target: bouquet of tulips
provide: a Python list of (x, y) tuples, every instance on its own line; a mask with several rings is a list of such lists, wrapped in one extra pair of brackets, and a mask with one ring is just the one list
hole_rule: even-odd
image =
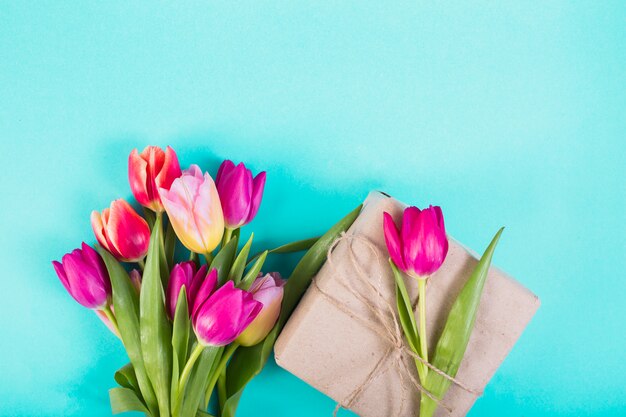
[[(220, 416), (233, 416), (245, 385), (263, 368), (279, 332), (313, 276), (324, 262), (327, 249), (334, 239), (351, 225), (359, 211), (359, 206), (321, 237), (295, 242), (250, 256), (253, 235), (240, 247), (239, 243), (240, 229), (254, 219), (262, 199), (266, 176), (264, 171), (254, 177), (244, 164), (235, 165), (229, 160), (222, 162), (215, 181), (195, 164), (183, 172), (173, 149), (149, 146), (140, 153), (135, 149), (129, 156), (129, 182), (134, 197), (144, 209), (143, 217), (125, 200), (118, 199), (100, 213), (94, 210), (90, 220), (98, 244), (94, 248), (84, 243), (81, 248), (64, 255), (61, 262), (54, 261), (53, 266), (62, 284), (75, 300), (95, 313), (122, 342), (130, 362), (114, 374), (119, 386), (110, 390), (112, 412), (139, 411), (154, 417), (182, 417), (211, 416), (207, 410), (214, 391), (218, 392), (218, 412)], [(261, 270), (269, 253), (284, 253), (304, 250), (308, 250), (287, 281), (277, 273), (262, 274)], [(187, 250), (177, 248), (179, 241)]]

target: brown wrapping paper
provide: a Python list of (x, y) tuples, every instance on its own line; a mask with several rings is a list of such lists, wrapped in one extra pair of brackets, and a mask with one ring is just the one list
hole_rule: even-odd
[[(384, 309), (385, 302), (377, 298), (355, 274), (350, 252), (367, 277), (371, 277), (385, 301), (395, 304), (394, 278), (388, 264), (382, 224), (383, 212), (387, 211), (399, 222), (405, 205), (379, 192), (372, 192), (365, 201), (363, 211), (346, 234), (358, 238), (339, 241), (332, 254), (332, 265), (328, 262), (323, 266), (280, 335), (275, 346), (276, 363), (362, 417), (400, 416), (416, 416), (419, 412), (419, 392), (410, 380), (393, 363), (389, 342), (371, 329), (379, 324), (370, 307)], [(472, 390), (482, 391), (517, 340), (541, 303), (536, 296), (497, 268), (492, 267), (489, 272), (471, 338), (456, 378)], [(477, 263), (476, 255), (450, 237), (449, 252), (443, 265), (431, 278), (427, 286), (427, 327), (431, 352), (439, 336), (452, 303)], [(477, 396), (453, 384), (442, 401), (452, 412), (439, 407), (436, 416), (465, 416)], [(417, 298), (417, 283), (413, 280), (405, 280), (413, 301)], [(406, 368), (418, 379), (412, 359), (404, 356)], [(372, 380), (368, 379), (380, 360), (382, 370)], [(370, 300), (370, 306), (365, 306), (355, 292)], [(350, 402), (350, 397), (360, 385), (363, 390)], [(363, 326), (364, 319), (373, 326)]]

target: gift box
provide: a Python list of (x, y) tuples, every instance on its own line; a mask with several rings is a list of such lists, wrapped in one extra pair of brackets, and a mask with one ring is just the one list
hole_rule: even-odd
[[(372, 192), (365, 201), (362, 212), (347, 232), (333, 246), (326, 261), (283, 330), (275, 346), (275, 357), (277, 364), (335, 400), (339, 404), (363, 417), (402, 416), (413, 417), (419, 414), (420, 389), (413, 358), (397, 345), (394, 316), (396, 303), (395, 285), (383, 234), (383, 212), (389, 212), (398, 223), (405, 205), (380, 192)], [(491, 266), (484, 288), (471, 337), (456, 377), (439, 406), (436, 416), (465, 416), (530, 321), (540, 304), (538, 297), (499, 269)], [(441, 268), (429, 279), (426, 290), (428, 339), (431, 351), (442, 330), (452, 304), (477, 263), (477, 255), (449, 236), (449, 252)], [(406, 284), (415, 308), (418, 290), (416, 280), (407, 279)]]

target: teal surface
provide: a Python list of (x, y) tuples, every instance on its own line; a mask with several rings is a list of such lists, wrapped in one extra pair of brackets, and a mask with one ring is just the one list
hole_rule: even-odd
[[(381, 189), (411, 204), (441, 204), (450, 234), (480, 252), (500, 225), (507, 226), (494, 260), (542, 298), (542, 307), (469, 416), (626, 416), (626, 324), (626, 243), (626, 8), (623, 1), (477, 2), (322, 2), (126, 2), (0, 2), (0, 7), (0, 123), (2, 300), (0, 304), (0, 415), (5, 416), (109, 416), (108, 389), (114, 385), (113, 372), (126, 362), (123, 349), (96, 317), (68, 297), (49, 264), (84, 241), (95, 241), (88, 221), (91, 209), (102, 209), (117, 197), (131, 198), (126, 175), (127, 154), (135, 147), (172, 144), (185, 166), (196, 161), (214, 173), (222, 158), (231, 158), (269, 172), (265, 198), (252, 227), (263, 246), (319, 234), (364, 198), (370, 189)], [(244, 394), (239, 416), (330, 416), (335, 403), (271, 362)], [(286, 272), (294, 260), (273, 263)]]

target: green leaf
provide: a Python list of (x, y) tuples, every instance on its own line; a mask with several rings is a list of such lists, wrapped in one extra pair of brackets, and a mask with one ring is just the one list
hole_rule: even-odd
[(398, 316), (406, 338), (412, 351), (418, 354), (419, 342), (419, 335), (411, 300), (408, 294), (405, 284), (403, 276), (391, 259), (389, 261), (393, 272), (396, 283), (396, 292)]
[(218, 284), (219, 286), (223, 285), (226, 281), (234, 260), (238, 243), (238, 233), (235, 232), (228, 243), (223, 247), (219, 251), (211, 263), (210, 270), (216, 268), (218, 272)]
[(213, 415), (208, 413), (201, 410), (197, 410), (196, 415), (196, 417), (214, 417)]
[(187, 302), (186, 289), (183, 285), (180, 290), (174, 316), (172, 336), (172, 366), (171, 389), (171, 403), (174, 404), (178, 396), (178, 387), (179, 373), (185, 366), (187, 359), (190, 328), (190, 323)]
[(165, 259), (168, 266), (168, 270), (172, 268), (174, 263), (174, 255), (177, 241), (177, 237), (172, 225), (169, 221), (166, 229), (164, 246), (165, 254)]
[(165, 297), (161, 279), (162, 218), (158, 215), (151, 236), (142, 282), (142, 288), (140, 294), (140, 326), (141, 348), (147, 374), (153, 386), (158, 400), (160, 415), (164, 417), (169, 415), (172, 365), (172, 329), (165, 310)]
[(241, 281), (248, 257), (252, 243), (254, 235), (252, 232), (248, 241), (243, 247), (240, 252), (237, 256), (233, 263), (228, 276), (228, 279), (234, 281), (235, 284), (237, 284)]
[(243, 278), (239, 284), (238, 287), (247, 291), (253, 283), (256, 278), (261, 270), (267, 256), (268, 251), (264, 251), (260, 256), (254, 263)]
[(280, 316), (277, 324), (263, 341), (253, 347), (242, 347), (237, 350), (227, 368), (227, 397), (221, 417), (234, 417), (239, 400), (247, 383), (262, 370), (273, 348), (276, 339), (281, 330), (315, 275), (319, 270), (326, 259), (328, 249), (341, 233), (347, 230), (358, 216), (362, 206), (360, 205), (342, 219), (317, 240), (315, 244), (310, 248), (297, 265), (286, 283), (284, 293)]
[(142, 412), (150, 415), (149, 410), (144, 405), (133, 390), (128, 388), (118, 388), (109, 389), (110, 402), (113, 415), (114, 414), (118, 414), (123, 412), (134, 411)]
[(131, 363), (128, 363), (117, 371), (115, 372), (114, 377), (115, 381), (122, 387), (132, 389), (139, 393), (140, 391), (136, 375), (133, 367)]
[(204, 406), (200, 402), (204, 400), (204, 395), (207, 388), (209, 377), (212, 370), (215, 369), (216, 364), (220, 359), (223, 351), (223, 347), (218, 347), (206, 346), (195, 364), (184, 393), (179, 394), (184, 395), (182, 408), (180, 417), (195, 417), (199, 408)]
[(156, 216), (155, 212), (150, 209), (144, 207), (143, 210), (144, 217), (149, 227), (151, 231), (153, 227), (156, 219)]
[[(320, 237), (316, 237), (292, 242), (285, 244), (275, 248), (268, 251), (267, 252), (274, 254), (283, 254), (297, 252), (306, 250), (310, 249), (313, 245)], [(262, 255), (263, 252), (260, 252), (251, 257), (249, 262), (250, 263)]]
[(156, 397), (146, 372), (141, 345), (139, 315), (139, 302), (137, 292), (124, 268), (108, 251), (96, 244), (96, 249), (103, 258), (111, 280), (113, 305), (121, 337), (128, 356), (133, 366), (139, 388), (151, 414), (156, 416), (158, 409)]
[[(455, 377), (463, 357), (472, 332), (483, 289), (488, 273), (494, 251), (504, 228), (501, 228), (494, 237), (476, 266), (472, 274), (457, 297), (450, 311), (444, 328), (435, 349), (432, 361), (432, 365), (448, 375)], [(449, 380), (433, 372), (429, 372), (426, 381), (425, 388), (437, 398), (442, 399), (451, 383)], [(437, 407), (437, 403), (426, 396), (421, 396), (420, 417), (429, 417), (433, 415)]]

